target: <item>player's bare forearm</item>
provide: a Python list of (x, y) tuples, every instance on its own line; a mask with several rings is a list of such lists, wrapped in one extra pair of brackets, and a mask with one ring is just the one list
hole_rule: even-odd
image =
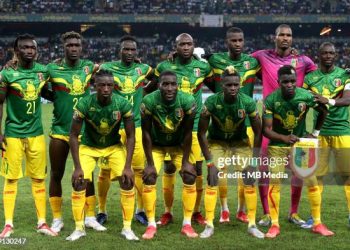
[(209, 118), (202, 115), (199, 121), (199, 122), (197, 135), (200, 146), (206, 161), (211, 160), (212, 157), (209, 148), (209, 146), (206, 134), (208, 129), (210, 119), (207, 119)]
[(350, 104), (350, 90), (345, 90), (343, 93), (342, 97), (338, 99), (335, 99), (335, 105), (333, 106), (349, 106)]
[(257, 113), (255, 117), (249, 117), (251, 124), (252, 129), (254, 133), (254, 139), (253, 156), (255, 157), (259, 157), (261, 144), (262, 140), (262, 128), (260, 116)]
[(142, 139), (143, 147), (145, 155), (147, 161), (147, 165), (151, 165), (154, 166), (154, 163), (152, 154), (152, 150), (153, 144), (152, 146), (151, 131), (152, 125), (151, 118), (148, 116), (146, 116), (142, 118)]
[(128, 118), (124, 118), (123, 120), (125, 128), (126, 136), (126, 148), (127, 152), (126, 159), (125, 168), (130, 168), (131, 170), (131, 164), (134, 151), (135, 143), (135, 129), (134, 122), (132, 117)]
[(320, 104), (314, 109), (320, 114), (318, 114), (314, 129), (316, 130), (320, 130), (321, 129), (326, 118), (328, 114), (328, 111), (325, 105), (324, 104)]
[(79, 157), (79, 144), (78, 137), (80, 133), (82, 126), (83, 122), (82, 122), (81, 118), (73, 118), (71, 127), (69, 143), (72, 156), (74, 164), (75, 169), (81, 169), (81, 167)]
[(4, 94), (0, 94), (0, 133), (2, 136), (2, 126), (3, 110), (3, 105), (5, 101), (6, 97), (6, 95)]
[(184, 121), (184, 129), (183, 148), (183, 157), (182, 162), (188, 162), (190, 151), (191, 153), (192, 139), (192, 132), (194, 121), (195, 113), (191, 113), (193, 114), (187, 115), (185, 116)]
[(269, 139), (273, 141), (275, 141), (284, 142), (283, 137), (284, 136), (274, 131), (273, 132), (272, 119), (268, 118), (263, 118), (263, 135)]

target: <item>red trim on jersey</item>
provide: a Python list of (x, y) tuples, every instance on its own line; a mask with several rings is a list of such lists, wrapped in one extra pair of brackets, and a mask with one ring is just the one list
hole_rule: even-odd
[(53, 88), (54, 91), (63, 91), (69, 93), (70, 93), (70, 90), (64, 86), (60, 85), (54, 85)]
[(203, 84), (203, 81), (201, 84), (197, 85), (197, 86), (193, 91), (193, 93), (195, 93), (199, 91)]
[(16, 96), (23, 97), (23, 95), (18, 91), (14, 89), (10, 89), (8, 92), (8, 93)]

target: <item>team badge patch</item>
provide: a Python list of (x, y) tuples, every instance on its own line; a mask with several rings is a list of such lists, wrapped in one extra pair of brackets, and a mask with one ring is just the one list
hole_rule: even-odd
[(38, 74), (38, 78), (40, 82), (43, 81), (44, 81), (44, 77), (42, 73), (38, 73), (37, 76)]
[(291, 160), (290, 165), (295, 175), (302, 179), (307, 178), (311, 176), (316, 172), (318, 165), (318, 139), (308, 138), (302, 138), (296, 143), (295, 143), (291, 149)]
[(201, 73), (200, 69), (198, 68), (194, 68), (194, 74), (196, 77), (200, 77)]
[(248, 70), (249, 68), (250, 70), (250, 62), (248, 61), (244, 61), (243, 64), (244, 68)]
[(238, 112), (238, 117), (240, 118), (244, 118), (245, 116), (245, 110), (243, 109), (239, 109)]
[(85, 66), (84, 69), (85, 74), (87, 74), (88, 75), (90, 71), (88, 66)]
[(142, 75), (142, 71), (141, 68), (137, 67), (138, 68), (135, 68), (136, 73), (140, 76)]
[(121, 119), (121, 115), (120, 111), (113, 111), (112, 116), (112, 117), (115, 121), (119, 121)]
[(341, 86), (342, 82), (341, 84), (341, 79), (337, 78), (336, 79), (335, 78), (333, 82), (335, 87), (337, 87)]
[(280, 102), (275, 102), (275, 108), (279, 107), (281, 105)]
[(291, 60), (291, 67), (292, 65), (295, 69), (297, 67), (298, 59), (294, 58)]
[(175, 110), (175, 116), (180, 119), (181, 118), (185, 115), (184, 114), (183, 110), (184, 109), (178, 108), (176, 109)]
[(304, 112), (306, 109), (306, 104), (304, 103), (299, 103), (298, 106), (298, 108), (300, 112)]

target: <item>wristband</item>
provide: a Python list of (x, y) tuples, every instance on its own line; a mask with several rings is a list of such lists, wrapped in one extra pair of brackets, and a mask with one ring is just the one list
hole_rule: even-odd
[(211, 167), (215, 166), (213, 161), (211, 160), (207, 160), (206, 163), (207, 167)]
[(316, 130), (316, 128), (312, 133), (312, 134), (314, 137), (318, 137), (320, 133), (320, 130)]
[(334, 100), (336, 99), (328, 99), (328, 104), (331, 106), (335, 106), (336, 101)]

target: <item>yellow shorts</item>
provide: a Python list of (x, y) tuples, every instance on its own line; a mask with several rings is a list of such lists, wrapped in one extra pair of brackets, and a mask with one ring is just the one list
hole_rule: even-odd
[[(135, 128), (135, 144), (134, 151), (132, 159), (132, 168), (135, 169), (144, 169), (145, 162), (145, 158), (143, 149), (142, 138), (142, 132), (141, 127), (137, 127), (139, 128)], [(122, 142), (124, 146), (126, 142), (126, 136), (125, 129), (121, 129), (119, 132), (119, 133), (121, 136), (121, 142)]]
[(318, 136), (320, 146), (319, 157), (319, 165), (318, 169), (316, 173), (317, 176), (325, 176), (329, 171), (329, 161), (330, 153), (332, 150), (334, 155), (335, 161), (335, 173), (347, 176), (350, 175), (350, 135), (344, 136)]
[(114, 180), (122, 174), (124, 168), (126, 157), (124, 149), (122, 145), (118, 144), (119, 145), (115, 145), (105, 148), (101, 148), (103, 149), (91, 147), (84, 145), (80, 145), (79, 150), (79, 156), (82, 169), (84, 173), (84, 178), (92, 181), (92, 175), (96, 165), (98, 161), (102, 163), (102, 165), (111, 170), (111, 180)]
[[(191, 153), (193, 156), (196, 162), (199, 162), (204, 160), (198, 139), (197, 134), (198, 133), (193, 131), (192, 134), (192, 140)], [(166, 154), (165, 159), (165, 161), (170, 161), (171, 159), (170, 155), (168, 154)]]
[(223, 142), (223, 141), (210, 140), (209, 143), (210, 150), (212, 155), (214, 164), (221, 170), (225, 172), (230, 171), (237, 171), (241, 172), (248, 164), (247, 160), (249, 160), (252, 156), (252, 150), (249, 145), (248, 141), (244, 141), (232, 143)]
[[(177, 171), (181, 169), (182, 164), (183, 150), (180, 146), (166, 147), (153, 146), (152, 153), (153, 159), (157, 173), (158, 175), (165, 159), (166, 154), (169, 158), (169, 161), (173, 162), (175, 166)], [(195, 162), (194, 156), (190, 152), (189, 161), (192, 164), (196, 163)]]
[(8, 179), (18, 179), (23, 177), (22, 164), (23, 158), (25, 158), (25, 175), (37, 179), (45, 179), (47, 170), (46, 161), (46, 146), (45, 139), (44, 135), (40, 135), (35, 137), (22, 138), (18, 138), (6, 137), (6, 150), (3, 155), (1, 170), (1, 175)]
[[(69, 138), (71, 138), (67, 135), (51, 134), (50, 133), (50, 137), (54, 139), (58, 139), (66, 142), (69, 143)], [(78, 140), (80, 143), (81, 139), (81, 135), (78, 136)]]

